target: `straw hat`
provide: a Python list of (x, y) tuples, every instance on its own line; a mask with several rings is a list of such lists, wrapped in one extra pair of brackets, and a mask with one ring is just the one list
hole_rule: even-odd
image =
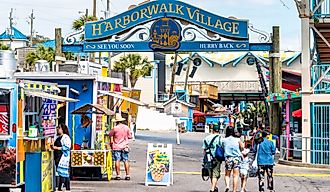
[(122, 117), (120, 113), (116, 113), (115, 117), (116, 118), (111, 121), (116, 122), (125, 121), (126, 119)]

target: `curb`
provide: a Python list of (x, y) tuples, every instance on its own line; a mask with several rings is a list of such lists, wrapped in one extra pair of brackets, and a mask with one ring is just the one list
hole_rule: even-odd
[(329, 169), (330, 169), (330, 165), (319, 165), (306, 163), (296, 162), (282, 160), (278, 160), (278, 164), (290, 166), (300, 167), (311, 168)]

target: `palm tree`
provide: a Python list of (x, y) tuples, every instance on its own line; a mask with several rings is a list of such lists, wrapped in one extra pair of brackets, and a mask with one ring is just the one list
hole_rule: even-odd
[(121, 57), (120, 60), (115, 62), (114, 65), (114, 71), (119, 72), (124, 72), (124, 78), (126, 74), (125, 74), (128, 69), (129, 74), (129, 78), (131, 83), (131, 87), (134, 88), (137, 81), (140, 77), (144, 77), (150, 75), (152, 70), (153, 66), (148, 60), (149, 59), (145, 58), (142, 59), (141, 55), (137, 54), (128, 54), (128, 55)]
[(86, 20), (86, 16), (84, 15), (73, 21), (72, 25), (72, 29), (76, 30), (77, 31), (81, 29), (81, 27), (85, 25), (86, 21), (97, 21), (97, 18), (93, 16), (88, 16)]
[(36, 51), (32, 51), (28, 53), (25, 59), (26, 63), (30, 66), (32, 67), (37, 62), (35, 61), (41, 60), (45, 60), (50, 63), (55, 60), (55, 54), (54, 50), (50, 47), (47, 48), (41, 45), (37, 47)]

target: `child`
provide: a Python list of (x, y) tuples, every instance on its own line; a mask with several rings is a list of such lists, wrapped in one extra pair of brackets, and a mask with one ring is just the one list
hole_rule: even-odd
[(251, 151), (247, 148), (245, 148), (242, 152), (242, 161), (240, 165), (240, 169), (241, 185), (241, 192), (246, 192), (246, 188), (248, 175), (250, 163), (251, 163), (251, 159), (248, 157), (248, 153)]

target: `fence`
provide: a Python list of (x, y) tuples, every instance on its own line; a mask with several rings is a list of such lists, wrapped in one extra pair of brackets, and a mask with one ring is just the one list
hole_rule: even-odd
[[(329, 142), (329, 138), (309, 137), (291, 137), (289, 138), (283, 134), (280, 138), (281, 143), (280, 152), (280, 160), (291, 161), (301, 162), (305, 162), (313, 164), (326, 165), (330, 165), (330, 157)], [(305, 143), (305, 145), (302, 144)]]

